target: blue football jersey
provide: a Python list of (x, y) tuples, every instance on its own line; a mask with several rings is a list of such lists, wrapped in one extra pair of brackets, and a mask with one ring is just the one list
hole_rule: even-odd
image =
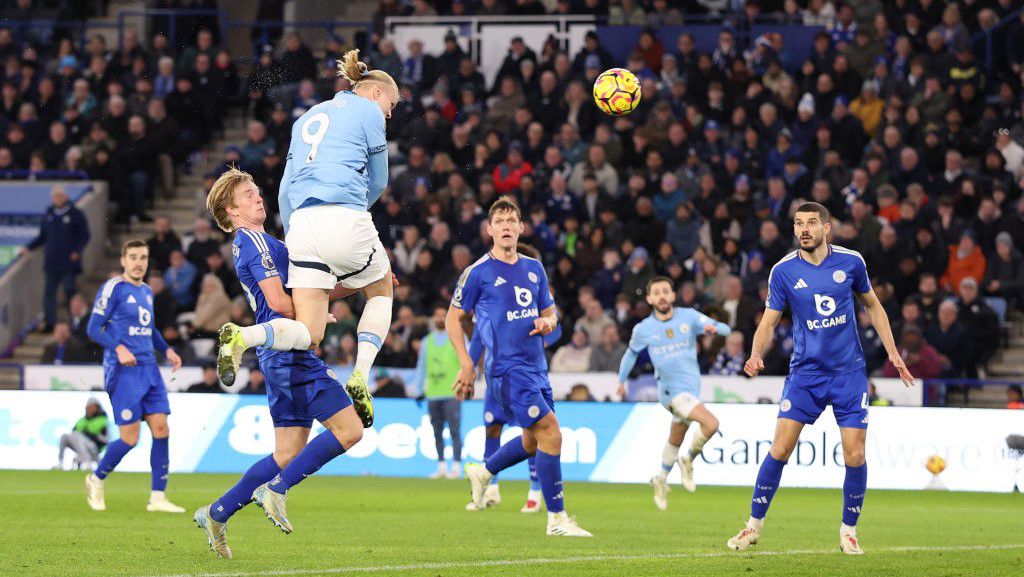
[(864, 260), (858, 252), (838, 246), (829, 245), (829, 253), (820, 265), (815, 266), (801, 257), (797, 250), (778, 261), (769, 274), (769, 293), (765, 307), (781, 312), (788, 306), (792, 312), (794, 349), (790, 364), (790, 372), (797, 374), (840, 374), (856, 370), (864, 370), (865, 360), (858, 334), (855, 295), (870, 292), (871, 287)]
[(256, 323), (264, 323), (276, 318), (281, 318), (281, 315), (267, 306), (266, 298), (259, 286), (259, 282), (268, 278), (280, 277), (283, 285), (287, 286), (288, 256), (286, 244), (266, 233), (242, 228), (236, 230), (232, 245), (232, 249), (235, 271), (250, 306), (256, 317)]
[[(264, 323), (283, 316), (269, 307), (259, 282), (268, 278), (280, 277), (283, 285), (287, 285), (288, 255), (286, 244), (266, 233), (241, 228), (236, 231), (232, 245), (232, 250), (236, 274), (258, 323)], [(291, 355), (292, 351), (278, 351), (257, 346), (257, 357), (263, 360), (278, 353)], [(290, 294), (289, 290), (285, 287), (285, 293)], [(305, 353), (295, 352), (301, 355)]]
[(336, 93), (332, 99), (313, 106), (295, 122), (282, 185), (287, 191), (287, 206), (294, 209), (321, 204), (338, 204), (365, 211), (379, 196), (379, 190), (371, 193), (370, 164), (371, 158), (381, 154), (386, 159), (387, 143), (385, 135), (385, 118), (377, 104), (350, 91)]
[[(154, 351), (153, 298), (153, 291), (145, 282), (137, 286), (118, 276), (107, 281), (96, 295), (92, 312), (93, 317), (101, 323), (103, 332), (108, 333), (115, 338), (117, 343), (126, 346), (140, 364), (156, 364)], [(104, 365), (117, 364), (118, 360), (115, 348), (105, 347), (104, 356)], [(162, 337), (157, 333), (157, 338), (162, 342)], [(90, 324), (97, 321), (90, 319)]]
[(464, 271), (457, 283), (451, 306), (473, 313), (475, 320), (474, 338), (479, 334), (479, 343), (486, 352), (485, 371), (487, 375), (502, 376), (515, 366), (535, 372), (546, 372), (547, 368), (543, 339), (540, 335), (529, 336), (535, 319), (540, 316), (540, 312), (555, 305), (549, 291), (547, 276), (542, 264), (537, 260), (521, 255), (513, 265), (495, 259), (488, 253)]
[(718, 335), (727, 336), (731, 331), (728, 325), (714, 320), (691, 308), (676, 307), (671, 318), (664, 321), (660, 320), (653, 314), (643, 320), (634, 327), (628, 349), (637, 354), (647, 349), (655, 369), (655, 374), (662, 396), (672, 397), (680, 393), (686, 392), (698, 397), (700, 392), (700, 370), (697, 357), (697, 337), (703, 334), (705, 325), (714, 324)]

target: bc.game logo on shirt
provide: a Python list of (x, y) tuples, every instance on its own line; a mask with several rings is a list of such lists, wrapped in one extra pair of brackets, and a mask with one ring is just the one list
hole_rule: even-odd
[(814, 297), (816, 311), (825, 317), (820, 319), (808, 319), (806, 322), (808, 329), (813, 330), (833, 327), (846, 324), (846, 314), (833, 317), (831, 315), (836, 312), (837, 308), (834, 298), (826, 295), (821, 295), (815, 292)]

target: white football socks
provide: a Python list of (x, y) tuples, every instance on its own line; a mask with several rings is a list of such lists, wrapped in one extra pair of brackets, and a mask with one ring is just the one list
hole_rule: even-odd
[(708, 439), (704, 434), (702, 430), (698, 428), (694, 435), (692, 437), (688, 452), (689, 456), (691, 460), (701, 453), (702, 450)]
[(364, 308), (357, 327), (357, 355), (355, 365), (355, 370), (360, 372), (363, 376), (367, 376), (389, 330), (391, 322), (393, 301), (392, 297), (377, 296), (369, 299)]
[(311, 337), (308, 329), (305, 324), (296, 320), (281, 318), (277, 318), (268, 322), (241, 328), (242, 337), (246, 347), (263, 346), (270, 349), (283, 351), (294, 350), (307, 350), (311, 343)]
[(667, 441), (663, 449), (661, 467), (659, 470), (658, 475), (665, 477), (670, 473), (676, 462), (680, 448), (680, 445), (674, 445)]

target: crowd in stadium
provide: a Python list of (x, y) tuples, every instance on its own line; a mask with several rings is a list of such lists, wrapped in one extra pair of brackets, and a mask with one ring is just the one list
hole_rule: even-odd
[[(383, 18), (393, 15), (543, 14), (546, 4), (538, 1), (381, 1), (366, 61), (401, 81), (403, 99), (388, 124), (393, 179), (372, 213), (401, 284), (396, 290), (394, 325), (376, 364), (411, 368), (433, 304), (449, 301), (458, 275), (487, 250), (485, 210), (498, 195), (513, 194), (523, 209), (527, 241), (547, 266), (565, 331), (552, 352), (552, 371), (615, 371), (633, 326), (651, 311), (644, 301), (645, 282), (655, 275), (667, 275), (677, 286), (678, 302), (719, 318), (735, 329), (730, 339), (706, 337), (701, 348), (701, 369), (712, 374), (738, 374), (763, 307), (771, 267), (793, 248), (790, 215), (803, 199), (818, 201), (832, 212), (833, 243), (861, 251), (912, 374), (919, 377), (978, 377), (1000, 342), (1000, 323), (1021, 311), (1024, 286), (1024, 118), (1024, 13), (994, 30), (991, 62), (987, 62), (983, 35), (1022, 4), (1014, 1), (747, 1), (737, 13), (723, 0), (558, 0), (557, 13), (607, 13), (610, 22), (656, 27), (682, 22), (695, 11), (726, 14), (715, 51), (701, 53), (688, 33), (667, 45), (648, 29), (626, 61), (616, 62), (592, 32), (578, 53), (566, 53), (554, 38), (536, 46), (514, 37), (494, 82), (490, 84), (450, 33), (440, 53), (428, 54), (418, 40), (400, 47), (383, 34)], [(346, 46), (331, 38), (318, 56), (295, 34), (281, 36), (280, 46), (262, 47), (250, 72), (243, 76), (211, 30), (202, 30), (181, 50), (159, 33), (146, 40), (127, 30), (121, 47), (110, 47), (95, 35), (82, 53), (67, 39), (48, 52), (25, 35), (0, 26), (0, 176), (11, 170), (85, 170), (92, 179), (109, 180), (121, 222), (156, 219), (149, 243), (157, 326), (188, 363), (200, 363), (189, 341), (211, 337), (225, 321), (252, 322), (231, 267), (230, 247), (202, 216), (184, 238), (145, 207), (155, 194), (173, 194), (175, 172), (190, 169), (190, 154), (208, 142), (232, 109), (248, 115), (247, 139), (228, 148), (215, 176), (233, 164), (253, 174), (273, 214), (294, 118), (347, 85), (335, 75), (334, 61)], [(590, 86), (601, 70), (625, 66), (643, 81), (640, 108), (626, 117), (604, 117), (591, 102)], [(351, 364), (355, 352), (355, 298), (331, 305), (338, 323), (330, 325), (321, 352), (330, 363)], [(749, 22), (760, 19), (823, 26), (808, 54), (792, 54), (780, 33), (750, 37)], [(793, 346), (788, 321), (777, 330), (765, 373), (785, 374)], [(874, 329), (861, 318), (861, 336), (870, 372), (893, 374)]]

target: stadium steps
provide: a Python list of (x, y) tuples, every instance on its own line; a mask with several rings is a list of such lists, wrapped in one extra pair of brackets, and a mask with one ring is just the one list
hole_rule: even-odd
[[(222, 157), (226, 145), (243, 143), (245, 139), (244, 119), (232, 116), (225, 121), (226, 127), (222, 136), (208, 145), (202, 152), (194, 156), (195, 163), (191, 174), (178, 173), (175, 194), (171, 199), (157, 198), (150, 212), (153, 216), (162, 215), (170, 217), (173, 229), (182, 238), (192, 230), (196, 218), (204, 213), (205, 192), (203, 182), (203, 175), (212, 170)], [(120, 245), (131, 238), (147, 239), (153, 235), (152, 223), (138, 223), (129, 230), (116, 228), (111, 231), (105, 249), (105, 258), (94, 270), (86, 272), (79, 280), (80, 292), (90, 304), (96, 292), (109, 277), (120, 270)], [(12, 357), (3, 362), (20, 365), (38, 362), (49, 339), (48, 335), (31, 333), (13, 353)], [(21, 385), (20, 368), (0, 365), (0, 389), (18, 389)], [(67, 320), (67, 307), (60, 306), (60, 320)]]

